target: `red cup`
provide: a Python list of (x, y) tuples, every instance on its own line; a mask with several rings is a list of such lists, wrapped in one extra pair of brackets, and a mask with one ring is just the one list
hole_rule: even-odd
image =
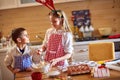
[(42, 73), (38, 72), (34, 72), (31, 74), (32, 80), (42, 80)]

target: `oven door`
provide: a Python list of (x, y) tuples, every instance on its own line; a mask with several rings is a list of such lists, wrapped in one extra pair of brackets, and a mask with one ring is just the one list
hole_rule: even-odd
[(114, 42), (115, 48), (115, 57), (116, 59), (120, 58), (120, 41), (118, 42)]

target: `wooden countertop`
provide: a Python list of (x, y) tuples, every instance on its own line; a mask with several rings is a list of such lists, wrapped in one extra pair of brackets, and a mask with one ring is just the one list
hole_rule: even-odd
[[(75, 76), (71, 76), (72, 77), (72, 80), (120, 80), (120, 72), (119, 71), (115, 71), (115, 70), (110, 70), (110, 77), (106, 77), (106, 78), (95, 78), (91, 76), (91, 74), (75, 75)], [(16, 76), (15, 76), (15, 80), (33, 80), (31, 79), (31, 74), (32, 74), (32, 72), (20, 72), (16, 74)], [(45, 77), (45, 75), (43, 75), (43, 79), (42, 80), (57, 80), (57, 79), (54, 78), (48, 78), (48, 77)], [(64, 79), (61, 79), (61, 80), (66, 80), (65, 77), (67, 77), (67, 73), (63, 73), (60, 76), (64, 77)], [(58, 80), (60, 80), (59, 78)]]

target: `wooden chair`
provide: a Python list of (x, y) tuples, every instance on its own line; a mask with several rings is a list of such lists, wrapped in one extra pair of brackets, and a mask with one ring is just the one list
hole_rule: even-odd
[(97, 42), (95, 43), (90, 43), (89, 46), (89, 59), (92, 61), (101, 61), (108, 60), (115, 59), (115, 54), (114, 43), (112, 42)]

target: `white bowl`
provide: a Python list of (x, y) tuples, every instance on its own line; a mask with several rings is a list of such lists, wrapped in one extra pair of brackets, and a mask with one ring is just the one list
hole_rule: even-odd
[(46, 74), (50, 77), (54, 77), (59, 75), (61, 73), (57, 70), (53, 71), (50, 71)]

